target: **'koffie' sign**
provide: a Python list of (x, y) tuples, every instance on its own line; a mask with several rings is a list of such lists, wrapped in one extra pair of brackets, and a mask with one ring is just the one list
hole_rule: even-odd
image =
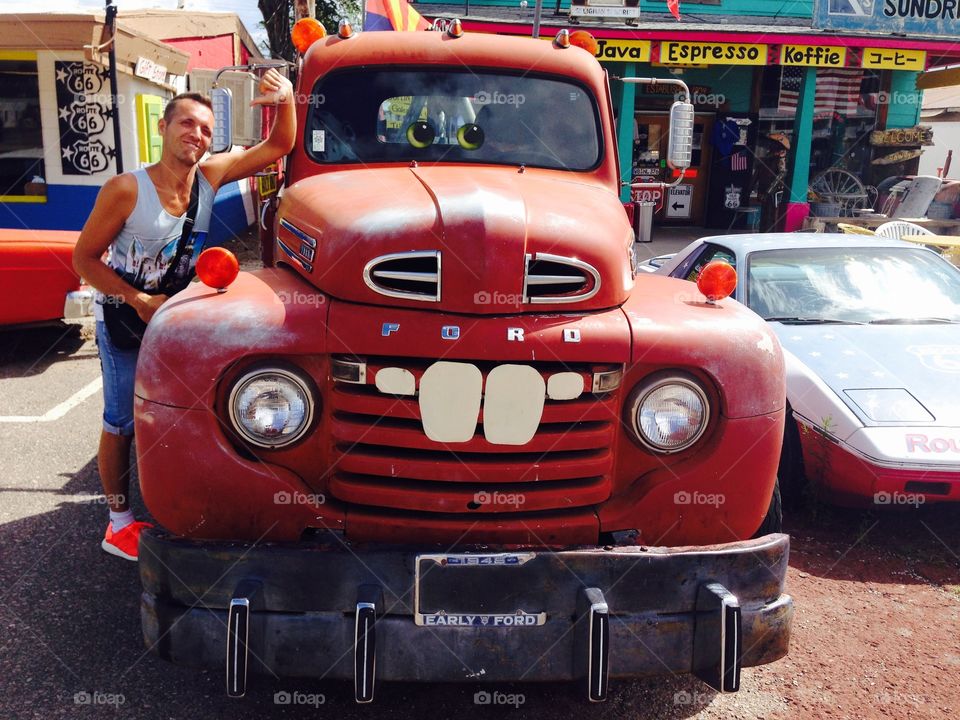
[(815, 0), (814, 27), (833, 30), (857, 30), (888, 33), (904, 33), (929, 36), (956, 36), (958, 23), (960, 19), (960, 0)]

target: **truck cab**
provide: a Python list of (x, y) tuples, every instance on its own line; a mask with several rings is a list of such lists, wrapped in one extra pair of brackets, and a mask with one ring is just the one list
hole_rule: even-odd
[(224, 668), (229, 695), (244, 695), (249, 674), (354, 679), (357, 702), (370, 702), (378, 681), (576, 681), (591, 702), (606, 699), (608, 678), (691, 672), (724, 693), (738, 690), (741, 667), (773, 662), (787, 652), (793, 603), (784, 590), (789, 540), (770, 519), (779, 512), (775, 487), (785, 403), (783, 359), (776, 339), (757, 316), (731, 300), (712, 300), (688, 282), (636, 273), (632, 230), (622, 206), (608, 77), (590, 53), (564, 42), (447, 32), (355, 33), (347, 29), (313, 43), (302, 59), (297, 86), (299, 142), (291, 155), (273, 229), (273, 265), (241, 274), (226, 289), (196, 283), (166, 303), (150, 323), (138, 363), (136, 426), (142, 496), (160, 527), (141, 539), (142, 617), (147, 647), (173, 663)]

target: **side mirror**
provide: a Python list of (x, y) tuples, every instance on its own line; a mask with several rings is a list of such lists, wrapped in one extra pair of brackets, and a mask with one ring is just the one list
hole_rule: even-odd
[(673, 103), (670, 110), (670, 130), (667, 157), (667, 165), (672, 169), (688, 169), (692, 162), (692, 152), (694, 125), (694, 107), (692, 103), (678, 101)]
[(211, 98), (213, 107), (214, 121), (213, 141), (211, 147), (211, 152), (215, 154), (230, 150), (233, 144), (233, 102), (231, 89), (223, 87), (218, 87), (211, 90)]

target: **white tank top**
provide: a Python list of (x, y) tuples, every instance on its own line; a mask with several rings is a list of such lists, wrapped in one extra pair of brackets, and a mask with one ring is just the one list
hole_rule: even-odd
[[(127, 282), (137, 289), (149, 291), (156, 290), (175, 254), (182, 231), (185, 214), (176, 218), (164, 209), (152, 180), (144, 168), (131, 172), (137, 182), (137, 199), (133, 210), (109, 249), (107, 263)], [(189, 270), (192, 275), (197, 258), (204, 248), (209, 229), (215, 192), (199, 168), (195, 177), (199, 184), (198, 211), (185, 254), (190, 260)], [(101, 320), (103, 296), (98, 293), (95, 318)]]

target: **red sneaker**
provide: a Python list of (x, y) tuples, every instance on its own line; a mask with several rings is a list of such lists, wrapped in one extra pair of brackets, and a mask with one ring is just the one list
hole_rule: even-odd
[(138, 562), (138, 544), (141, 531), (145, 528), (153, 527), (151, 523), (135, 521), (114, 534), (111, 521), (108, 525), (101, 547), (105, 552), (134, 562)]

